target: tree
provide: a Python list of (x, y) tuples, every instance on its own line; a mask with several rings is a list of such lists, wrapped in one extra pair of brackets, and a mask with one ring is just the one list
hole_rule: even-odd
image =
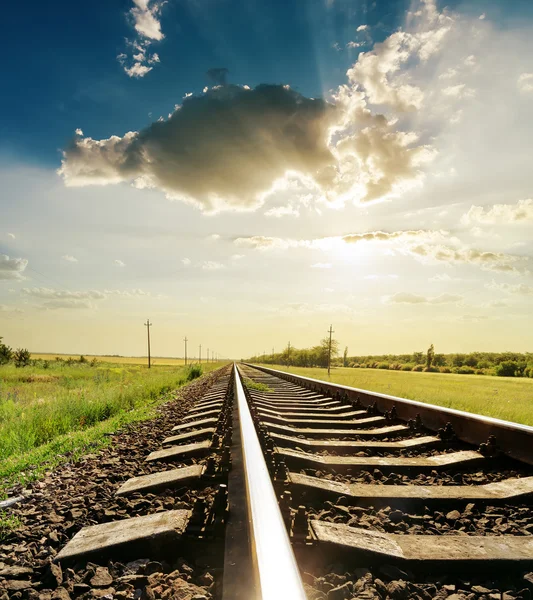
[[(328, 357), (330, 350), (330, 341), (329, 337), (325, 337), (320, 341), (320, 346), (315, 348), (318, 352), (318, 358), (319, 366), (327, 368), (328, 364)], [(337, 356), (339, 351), (339, 343), (336, 339), (331, 339), (331, 359)]]
[(343, 367), (347, 367), (348, 365), (348, 347), (346, 346), (344, 351), (343, 358)]
[(13, 359), (17, 368), (26, 366), (30, 363), (31, 355), (28, 349), (18, 348), (13, 354)]
[(497, 376), (510, 377), (514, 377), (516, 374), (518, 368), (518, 364), (513, 361), (504, 361), (497, 366), (495, 371)]
[(431, 368), (434, 358), (435, 355), (434, 348), (433, 344), (431, 344), (427, 351), (426, 358), (426, 366), (428, 369)]
[(5, 345), (2, 341), (3, 337), (0, 337), (0, 365), (5, 364), (7, 364), (12, 358), (12, 350), (9, 346)]
[(415, 365), (422, 364), (423, 364), (423, 353), (421, 352), (414, 352), (413, 355), (413, 362)]

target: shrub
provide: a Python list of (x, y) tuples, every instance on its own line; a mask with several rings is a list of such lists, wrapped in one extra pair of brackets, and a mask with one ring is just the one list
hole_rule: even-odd
[(412, 371), (413, 369), (413, 365), (409, 364), (405, 364), (401, 366), (401, 370), (404, 371)]
[(187, 381), (192, 381), (192, 380), (201, 376), (203, 371), (202, 372), (202, 367), (199, 365), (191, 365), (193, 366), (189, 367), (188, 372), (186, 378)]
[(80, 355), (79, 362), (80, 363), (86, 363), (88, 362), (84, 355)]
[(477, 369), (476, 372), (477, 375), (484, 375), (485, 373), (483, 369)]
[(472, 368), (465, 365), (464, 366), (458, 367), (456, 372), (459, 374), (475, 374), (475, 370)]
[(450, 373), (453, 371), (449, 368), (451, 367), (443, 366), (445, 367), (441, 367), (440, 370), (441, 373)]
[(2, 343), (0, 337), (0, 365), (5, 364), (7, 364), (12, 358), (13, 354), (12, 349), (8, 346)]
[(439, 372), (439, 369), (437, 367), (431, 366), (430, 367), (426, 367), (422, 370), (425, 372), (431, 372), (436, 373), (434, 372)]
[(30, 363), (31, 355), (29, 350), (20, 348), (13, 353), (13, 359), (17, 368), (28, 366)]
[(494, 373), (498, 376), (507, 377), (514, 377), (518, 368), (518, 364), (513, 361), (504, 361), (497, 366)]
[(412, 371), (421, 372), (424, 370), (424, 366), (420, 364), (419, 364), (414, 367), (413, 367)]
[(389, 368), (389, 363), (381, 362), (382, 363), (378, 363), (377, 366), (378, 369), (383, 369), (388, 370)]

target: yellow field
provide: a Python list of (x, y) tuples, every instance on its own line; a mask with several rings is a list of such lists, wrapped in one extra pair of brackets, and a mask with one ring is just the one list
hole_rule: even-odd
[[(111, 356), (85, 355), (85, 358), (90, 361), (95, 358), (100, 362), (104, 362), (118, 364), (147, 364), (147, 357), (133, 357)], [(158, 365), (181, 366), (185, 364), (183, 358), (161, 357), (151, 357), (151, 365)], [(32, 353), (32, 359), (53, 360), (57, 357), (66, 360), (70, 358), (77, 361), (81, 355), (44, 353)], [(188, 359), (188, 364), (196, 363), (198, 359)], [(205, 358), (201, 363), (205, 365)], [(218, 361), (221, 363), (226, 361)]]

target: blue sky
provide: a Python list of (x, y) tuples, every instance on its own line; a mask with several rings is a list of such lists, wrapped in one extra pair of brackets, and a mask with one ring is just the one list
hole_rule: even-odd
[[(159, 354), (175, 354), (172, 336), (212, 341), (228, 354), (255, 353), (258, 336), (268, 348), (286, 343), (278, 329), (291, 329), (296, 347), (315, 343), (331, 320), (354, 353), (408, 351), (434, 343), (439, 351), (530, 348), (531, 327), (533, 211), (531, 168), (533, 77), (533, 5), (525, 0), (509, 3), (502, 0), (436, 3), (432, 0), (322, 0), (233, 2), (229, 0), (126, 0), (118, 2), (10, 3), (0, 27), (9, 56), (3, 71), (4, 92), (0, 96), (0, 332), (11, 344), (52, 351), (142, 353), (144, 342), (136, 323), (148, 313), (167, 333), (159, 338)], [(229, 70), (223, 86), (206, 73), (213, 68)], [(99, 325), (111, 332), (104, 340), (97, 332)]]

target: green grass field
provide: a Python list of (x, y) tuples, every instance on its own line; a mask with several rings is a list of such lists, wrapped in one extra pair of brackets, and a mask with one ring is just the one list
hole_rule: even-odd
[[(52, 361), (46, 368), (42, 365), (17, 368), (12, 364), (0, 366), (0, 493), (15, 482), (29, 481), (40, 476), (44, 470), (64, 460), (65, 452), (80, 456), (88, 448), (103, 443), (108, 432), (113, 431), (125, 423), (146, 418), (153, 414), (154, 407), (164, 399), (165, 393), (181, 386), (191, 379), (190, 367), (157, 365), (151, 368), (127, 362), (119, 363), (102, 362), (96, 365)], [(218, 368), (222, 363), (202, 364), (204, 373)]]
[(533, 378), (511, 378), (469, 375), (395, 371), (359, 368), (332, 368), (330, 379), (325, 369), (275, 366), (273, 368), (313, 378), (358, 388), (365, 389), (488, 416), (533, 426)]

